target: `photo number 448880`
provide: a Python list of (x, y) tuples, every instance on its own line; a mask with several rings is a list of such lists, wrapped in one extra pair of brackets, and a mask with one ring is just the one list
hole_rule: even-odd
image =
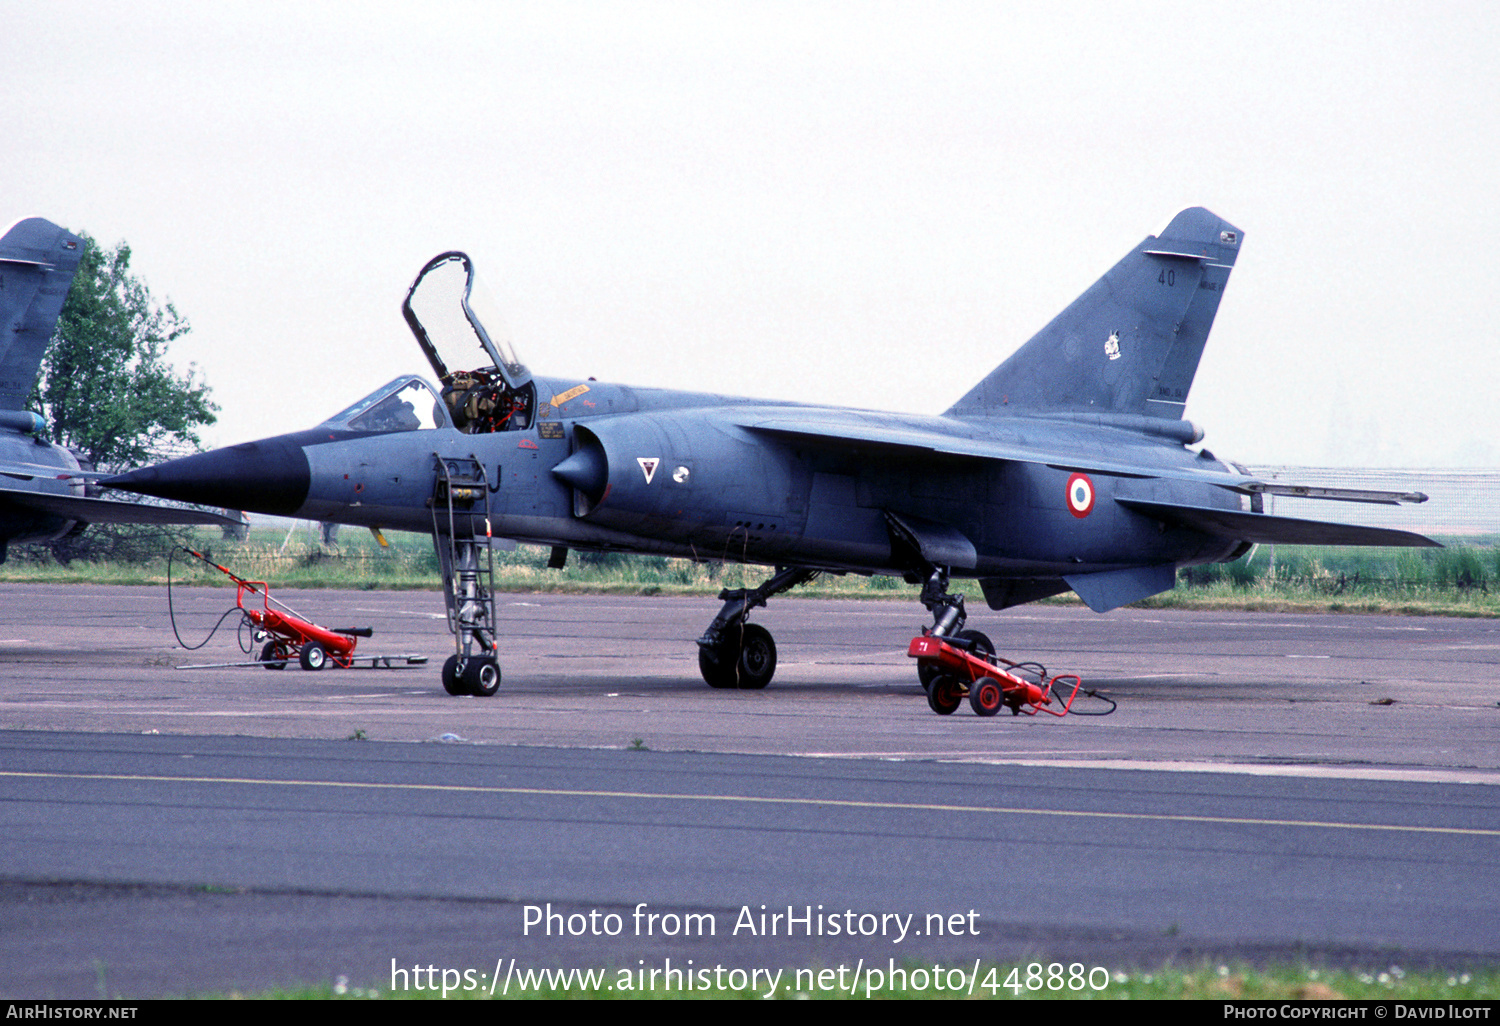
[(1104, 991), (1112, 980), (1110, 970), (1100, 966), (1087, 968), (1079, 962), (1065, 966), (1055, 962), (1044, 966), (1040, 963), (1031, 963), (1025, 967), (1024, 975), (1020, 966), (1012, 967), (1002, 982), (998, 982), (999, 967), (992, 969), (980, 986), (994, 994), (1001, 988), (1009, 989), (1017, 995), (1024, 991)]

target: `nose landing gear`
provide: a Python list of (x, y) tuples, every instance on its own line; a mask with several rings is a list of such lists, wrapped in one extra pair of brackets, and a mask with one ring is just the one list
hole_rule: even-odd
[[(435, 456), (436, 468), (432, 505), (435, 548), (441, 565), (448, 625), (455, 638), (455, 654), (447, 659), (442, 670), (443, 687), (449, 695), (494, 696), (502, 681), (496, 651), (493, 549), (489, 548), (490, 488), (485, 469), (477, 459)], [(446, 523), (439, 520), (439, 509), (446, 510)], [(475, 508), (482, 498), (482, 516)]]

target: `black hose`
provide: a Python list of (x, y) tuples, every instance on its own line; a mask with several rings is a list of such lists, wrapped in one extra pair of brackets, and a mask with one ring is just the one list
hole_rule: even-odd
[(1116, 710), (1118, 703), (1092, 689), (1080, 689), (1079, 695), (1107, 703), (1109, 708), (1102, 711), (1084, 711), (1076, 706), (1076, 699), (1068, 711), (1070, 715), (1085, 716), (1103, 716), (1111, 714)]
[[(197, 555), (184, 547), (175, 546), (169, 552), (169, 559), (167, 574), (169, 616), (176, 639), (179, 645), (186, 650), (192, 651), (203, 647), (207, 644), (229, 616), (237, 612), (243, 612), (237, 603), (225, 612), (203, 640), (195, 645), (189, 645), (182, 639), (175, 620), (175, 612), (172, 593), (172, 565), (175, 553), (179, 549), (192, 555)], [(240, 646), (243, 650), (248, 651), (241, 641)], [(242, 617), (242, 627), (245, 618)]]

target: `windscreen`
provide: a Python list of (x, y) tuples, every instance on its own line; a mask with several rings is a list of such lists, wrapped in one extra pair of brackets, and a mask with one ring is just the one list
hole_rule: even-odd
[(430, 386), (419, 377), (404, 376), (385, 385), (328, 419), (325, 423), (354, 431), (379, 433), (424, 430), (451, 426), (444, 406)]

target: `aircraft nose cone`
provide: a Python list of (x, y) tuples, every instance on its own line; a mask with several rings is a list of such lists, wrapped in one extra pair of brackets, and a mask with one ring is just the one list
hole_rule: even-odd
[(278, 515), (294, 515), (306, 502), (310, 485), (310, 468), (302, 446), (289, 436), (280, 436), (177, 459), (103, 480), (102, 485), (168, 499), (231, 509)]

